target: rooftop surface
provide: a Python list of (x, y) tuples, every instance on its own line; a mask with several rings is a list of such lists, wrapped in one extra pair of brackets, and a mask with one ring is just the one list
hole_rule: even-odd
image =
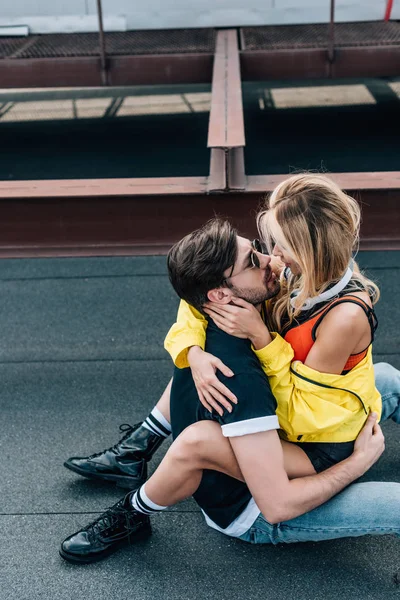
[[(194, 501), (186, 501), (153, 518), (154, 534), (149, 540), (121, 551), (101, 563), (77, 567), (66, 563), (57, 555), (60, 541), (90, 521), (124, 494), (115, 486), (88, 481), (64, 469), (63, 460), (72, 455), (86, 455), (110, 446), (119, 439), (118, 424), (142, 421), (158, 399), (172, 372), (172, 365), (163, 348), (163, 338), (176, 315), (177, 299), (169, 284), (163, 257), (0, 260), (1, 319), (0, 356), (1, 393), (0, 398), (2, 459), (0, 469), (2, 500), (0, 515), (0, 600), (68, 600), (76, 598), (88, 600), (221, 599), (304, 600), (399, 599), (400, 589), (399, 540), (391, 536), (352, 539), (274, 547), (248, 545), (208, 529)], [(374, 348), (375, 361), (387, 360), (400, 369), (400, 330), (397, 323), (400, 312), (400, 252), (360, 253), (359, 262), (381, 286), (383, 296), (377, 307), (380, 324)], [(400, 481), (398, 463), (400, 439), (394, 423), (384, 424), (387, 443), (385, 454), (367, 476), (367, 480)], [(168, 445), (168, 441), (157, 453), (150, 467), (155, 469)]]

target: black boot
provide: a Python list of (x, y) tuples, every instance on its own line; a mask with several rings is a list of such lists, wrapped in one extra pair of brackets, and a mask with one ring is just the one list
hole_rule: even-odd
[(90, 563), (103, 559), (120, 548), (134, 543), (151, 535), (151, 529), (149, 517), (134, 510), (131, 505), (132, 491), (128, 495), (87, 526), (64, 540), (60, 549), (60, 555), (69, 562), (76, 563)]
[(120, 431), (125, 433), (122, 439), (116, 444), (110, 448), (87, 457), (71, 457), (64, 463), (65, 467), (83, 476), (107, 481), (114, 482), (120, 487), (131, 489), (136, 489), (147, 480), (147, 463), (165, 438), (154, 434), (139, 423), (132, 427), (127, 424), (120, 425)]

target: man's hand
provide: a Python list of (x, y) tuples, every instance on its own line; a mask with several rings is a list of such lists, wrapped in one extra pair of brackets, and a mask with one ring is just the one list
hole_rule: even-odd
[(211, 412), (213, 408), (221, 417), (223, 414), (223, 407), (230, 412), (232, 412), (232, 407), (231, 403), (237, 404), (238, 401), (235, 395), (217, 378), (216, 373), (217, 369), (221, 371), (226, 377), (232, 377), (234, 374), (220, 359), (211, 354), (204, 351), (198, 346), (192, 346), (188, 352), (188, 361), (191, 369), (192, 375), (199, 397), (200, 401), (205, 408)]
[(382, 454), (385, 448), (385, 440), (380, 426), (377, 422), (377, 413), (371, 413), (356, 440), (353, 453), (351, 459), (358, 461), (360, 468), (360, 476), (364, 474), (379, 458)]

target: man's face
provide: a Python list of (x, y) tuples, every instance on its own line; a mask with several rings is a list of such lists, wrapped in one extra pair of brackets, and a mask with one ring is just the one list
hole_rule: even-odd
[[(238, 236), (237, 241), (238, 249), (237, 258), (234, 266), (225, 272), (227, 285), (234, 295), (243, 299), (254, 305), (256, 305), (276, 295), (279, 291), (280, 287), (279, 280), (270, 268), (271, 256), (258, 252), (252, 248), (251, 243), (248, 239)], [(254, 266), (259, 263), (260, 267)]]

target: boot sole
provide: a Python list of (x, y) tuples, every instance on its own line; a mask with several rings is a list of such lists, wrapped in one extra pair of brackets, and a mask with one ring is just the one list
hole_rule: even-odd
[(119, 487), (125, 489), (134, 490), (136, 489), (145, 483), (146, 479), (135, 479), (129, 476), (125, 476), (91, 473), (86, 471), (74, 465), (69, 464), (68, 462), (64, 462), (64, 467), (78, 474), (87, 478), (92, 479), (104, 481), (114, 483)]
[(59, 551), (60, 556), (65, 560), (70, 563), (75, 564), (88, 564), (106, 559), (109, 556), (119, 550), (125, 547), (132, 546), (137, 541), (142, 541), (148, 538), (152, 533), (151, 527), (144, 531), (138, 532), (134, 537), (135, 542), (124, 541), (111, 547), (105, 551), (100, 555), (95, 556), (91, 557), (77, 556), (70, 554), (66, 552), (61, 548)]

